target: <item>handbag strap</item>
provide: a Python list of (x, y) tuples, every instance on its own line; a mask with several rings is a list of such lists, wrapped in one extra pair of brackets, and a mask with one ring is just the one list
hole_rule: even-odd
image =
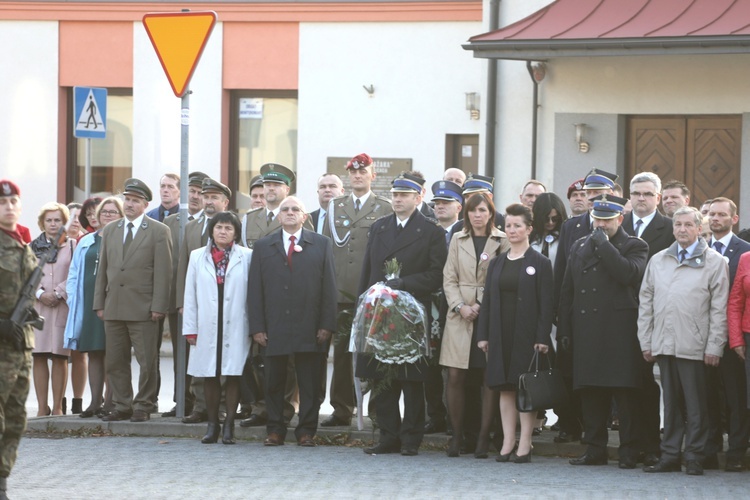
[(530, 372), (532, 371), (532, 366), (536, 365), (535, 366), (535, 372), (539, 372), (539, 352), (535, 349), (534, 348), (534, 353), (531, 360), (529, 367), (527, 371)]

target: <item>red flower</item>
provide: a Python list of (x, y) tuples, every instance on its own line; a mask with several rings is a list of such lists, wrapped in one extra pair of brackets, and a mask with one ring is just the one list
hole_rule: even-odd
[(384, 341), (388, 341), (390, 339), (390, 335), (386, 333), (387, 334), (384, 334), (382, 338), (383, 338)]
[(392, 331), (394, 331), (396, 329), (396, 325), (394, 323), (390, 323), (388, 328)]

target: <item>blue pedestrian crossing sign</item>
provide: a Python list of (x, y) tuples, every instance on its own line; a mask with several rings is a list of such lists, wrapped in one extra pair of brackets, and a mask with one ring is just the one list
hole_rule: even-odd
[(81, 87), (74, 87), (74, 124), (73, 129), (75, 138), (97, 138), (104, 139), (106, 135), (106, 117), (107, 89), (103, 88)]

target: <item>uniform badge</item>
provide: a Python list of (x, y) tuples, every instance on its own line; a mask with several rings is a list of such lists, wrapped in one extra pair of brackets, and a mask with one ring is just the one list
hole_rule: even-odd
[(373, 211), (377, 212), (380, 208), (380, 205), (378, 204), (374, 207)]
[(489, 255), (485, 252), (480, 255), (480, 260), (483, 261), (487, 261), (489, 259)]
[(526, 273), (531, 276), (533, 276), (536, 272), (535, 268), (532, 266), (528, 266), (526, 269)]
[(344, 203), (342, 202), (337, 206), (342, 207), (344, 207)]
[(141, 225), (142, 230), (143, 229), (146, 229), (148, 226), (148, 224), (144, 221)]
[(347, 227), (350, 225), (350, 221), (348, 220), (344, 220), (343, 223), (344, 226)]
[(10, 184), (6, 183), (3, 183), (2, 185), (3, 191), (3, 195), (6, 196), (10, 196), (12, 191), (11, 192)]
[(701, 259), (699, 258), (698, 258), (694, 261), (698, 264), (702, 263), (701, 262)]

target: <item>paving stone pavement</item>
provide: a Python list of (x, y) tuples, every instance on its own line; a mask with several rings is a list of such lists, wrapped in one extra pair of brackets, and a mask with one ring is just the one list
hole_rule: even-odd
[(358, 498), (546, 498), (608, 498), (743, 498), (747, 491), (750, 472), (736, 474), (709, 470), (704, 477), (689, 477), (682, 473), (648, 475), (638, 470), (618, 470), (616, 461), (601, 467), (572, 467), (562, 458), (533, 457), (531, 464), (499, 464), (492, 460), (477, 460), (472, 457), (450, 458), (440, 451), (421, 451), (417, 458), (394, 455), (368, 456), (358, 447), (328, 446), (301, 448), (295, 445), (268, 448), (256, 441), (241, 441), (236, 446), (202, 445), (197, 439), (146, 437), (72, 437), (58, 438), (26, 437), (21, 443), (19, 459), (9, 481), (9, 495), (13, 500), (48, 498), (79, 499), (106, 498), (111, 499), (302, 498), (309, 499)]

